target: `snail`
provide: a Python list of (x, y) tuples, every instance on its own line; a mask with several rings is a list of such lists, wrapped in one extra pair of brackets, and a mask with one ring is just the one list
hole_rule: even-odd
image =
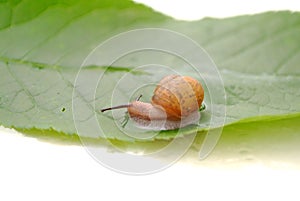
[(204, 91), (201, 84), (193, 78), (188, 76), (172, 75), (168, 75), (161, 80), (156, 87), (150, 103), (141, 102), (140, 100), (141, 96), (136, 100), (128, 104), (102, 109), (101, 112), (104, 112), (108, 110), (123, 108), (127, 108), (130, 118), (136, 122), (138, 126), (154, 130), (168, 130), (180, 128), (199, 121), (200, 115), (198, 111), (204, 99)]

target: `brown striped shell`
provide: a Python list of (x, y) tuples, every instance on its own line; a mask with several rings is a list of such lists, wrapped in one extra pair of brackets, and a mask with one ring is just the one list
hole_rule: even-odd
[(178, 120), (182, 118), (186, 117), (193, 112), (197, 111), (199, 109), (204, 98), (204, 91), (200, 83), (192, 77), (176, 75), (170, 75), (163, 78), (158, 84), (155, 90), (154, 89), (154, 94), (151, 102), (153, 106), (161, 107), (165, 110), (168, 119), (174, 120)]

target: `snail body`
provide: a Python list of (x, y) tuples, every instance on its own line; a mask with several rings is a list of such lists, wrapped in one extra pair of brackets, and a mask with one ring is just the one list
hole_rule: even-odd
[(154, 95), (152, 96), (151, 103), (145, 103), (138, 100), (132, 102), (126, 105), (122, 105), (110, 108), (102, 109), (101, 112), (108, 110), (122, 108), (127, 108), (130, 117), (141, 127), (156, 130), (167, 130), (179, 128), (199, 121), (200, 115), (198, 111), (204, 99), (204, 92), (200, 83), (193, 78), (186, 76), (174, 75), (170, 75), (163, 78), (158, 84), (154, 91)]

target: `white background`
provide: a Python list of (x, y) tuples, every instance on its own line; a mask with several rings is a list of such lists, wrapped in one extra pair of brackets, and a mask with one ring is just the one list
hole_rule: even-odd
[[(298, 190), (300, 175), (300, 171), (287, 169), (276, 170), (261, 166), (251, 166), (247, 168), (222, 169), (221, 164), (219, 168), (198, 167), (183, 163), (178, 163), (163, 171), (155, 174), (143, 176), (130, 176), (117, 173), (103, 167), (91, 158), (84, 148), (74, 145), (68, 146), (45, 142), (19, 134), (13, 130), (0, 127), (0, 200), (104, 200), (112, 199), (117, 200), (197, 200), (295, 200), (299, 199)], [(242, 14), (250, 14), (270, 10), (300, 10), (300, 2), (291, 0), (279, 1), (245, 1), (227, 0), (225, 4), (215, 0), (206, 1), (178, 0), (138, 0), (138, 2), (144, 2), (156, 9), (178, 19), (198, 19), (205, 16), (218, 17), (224, 17)]]

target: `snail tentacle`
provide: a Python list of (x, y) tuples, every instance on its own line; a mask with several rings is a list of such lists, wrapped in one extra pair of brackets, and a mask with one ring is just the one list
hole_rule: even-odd
[(131, 106), (133, 104), (126, 104), (124, 105), (120, 105), (112, 107), (102, 109), (99, 111), (104, 112), (110, 110), (116, 109), (127, 108)]

